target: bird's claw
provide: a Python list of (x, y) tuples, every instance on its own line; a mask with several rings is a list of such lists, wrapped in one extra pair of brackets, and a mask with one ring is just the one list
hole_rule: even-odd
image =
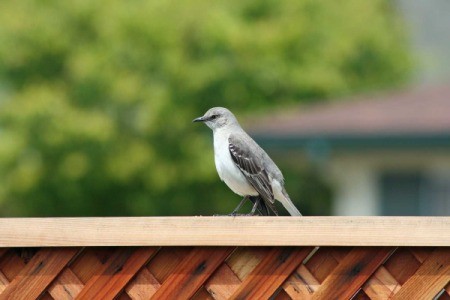
[(242, 214), (234, 212), (231, 212), (233, 213), (222, 215), (224, 214), (214, 214), (213, 217), (222, 217), (226, 216), (230, 217), (231, 215), (231, 217), (242, 216), (252, 216), (252, 214)]
[(231, 213), (229, 214), (214, 214), (213, 217), (226, 217), (233, 216), (231, 217), (240, 216), (245, 216), (246, 214)]
[(227, 215), (230, 216), (234, 216), (241, 215), (236, 212), (238, 211), (234, 211), (231, 213)]
[(242, 213), (233, 212), (228, 215), (229, 216), (255, 216), (255, 214), (253, 213), (242, 214)]

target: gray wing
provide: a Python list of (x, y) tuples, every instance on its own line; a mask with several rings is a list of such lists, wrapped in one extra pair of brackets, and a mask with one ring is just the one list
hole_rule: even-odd
[(268, 174), (263, 165), (260, 158), (251, 150), (250, 145), (237, 138), (231, 134), (228, 140), (229, 144), (229, 151), (234, 162), (248, 181), (259, 194), (270, 209), (276, 213), (276, 209), (274, 205), (274, 196)]

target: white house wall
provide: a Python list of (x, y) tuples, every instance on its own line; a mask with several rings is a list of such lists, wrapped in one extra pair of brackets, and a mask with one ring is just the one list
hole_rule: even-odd
[(378, 182), (379, 175), (384, 171), (391, 170), (405, 170), (420, 171), (426, 176), (442, 178), (444, 180), (450, 180), (450, 151), (396, 151), (378, 151), (356, 152), (348, 152), (334, 153), (331, 157), (324, 171), (326, 172), (334, 186), (336, 195), (334, 200), (333, 214), (338, 215), (379, 215), (381, 211), (381, 203)]

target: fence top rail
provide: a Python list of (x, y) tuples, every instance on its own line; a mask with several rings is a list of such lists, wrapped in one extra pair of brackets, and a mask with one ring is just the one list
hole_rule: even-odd
[(0, 218), (0, 247), (33, 247), (74, 246), (450, 246), (450, 217), (242, 217), (92, 217), (70, 218)]

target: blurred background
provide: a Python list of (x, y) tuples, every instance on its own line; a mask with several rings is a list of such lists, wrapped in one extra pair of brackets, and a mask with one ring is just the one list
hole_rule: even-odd
[(297, 0), (157, 1), (20, 0), (0, 2), (0, 216), (62, 216), (205, 215), (230, 213), (240, 200), (219, 179), (214, 166), (211, 130), (191, 121), (213, 106), (223, 106), (232, 110), (244, 126), (275, 160), (285, 174), (287, 189), (298, 208), (306, 215), (450, 215), (450, 38), (450, 2), (418, 0), (332, 1)]

